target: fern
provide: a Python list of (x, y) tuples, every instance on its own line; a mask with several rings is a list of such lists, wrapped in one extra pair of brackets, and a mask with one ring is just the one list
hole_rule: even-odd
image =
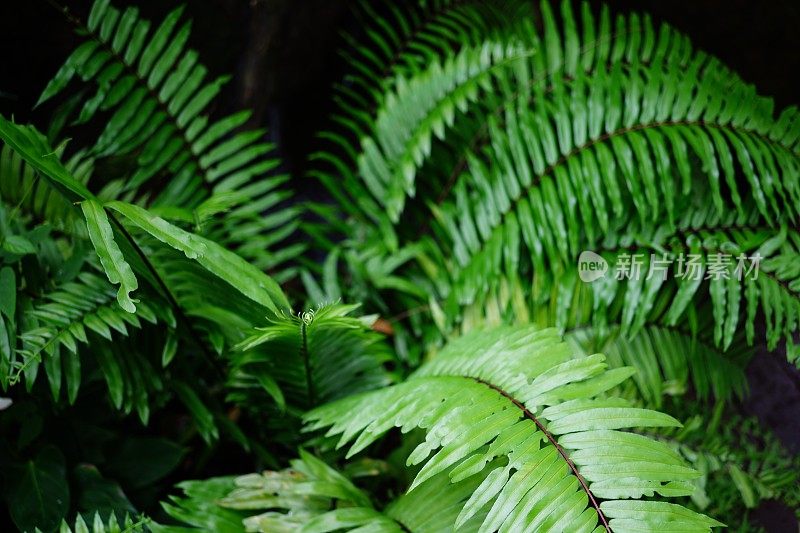
[(381, 343), (381, 336), (366, 329), (367, 323), (358, 318), (348, 316), (356, 307), (340, 305), (327, 305), (295, 316), (277, 318), (272, 324), (260, 328), (240, 344), (240, 352), (231, 358), (231, 396), (241, 404), (253, 405), (253, 401), (247, 401), (246, 389), (265, 389), (282, 408), (288, 400), (292, 405), (311, 406), (333, 400), (343, 395), (383, 387), (391, 382), (391, 377), (381, 366), (392, 358)]
[[(685, 482), (697, 476), (660, 445), (619, 429), (680, 425), (668, 415), (634, 407), (624, 400), (602, 394), (631, 375), (630, 368), (606, 371), (602, 354), (572, 360), (570, 350), (552, 330), (534, 331), (529, 328), (503, 329), (469, 335), (450, 345), (401, 385), (345, 399), (317, 409), (306, 415), (314, 429), (332, 426), (327, 435), (341, 435), (339, 446), (356, 439), (347, 456), (360, 452), (393, 427), (426, 429), (427, 439), (410, 454), (408, 464), (424, 464), (408, 491), (456, 464), (449, 477), (456, 482), (483, 471), (486, 465), (497, 457), (507, 458), (507, 465), (489, 469), (484, 480), (463, 507), (455, 524), (457, 528), (493, 501), (480, 530), (533, 530), (557, 522), (572, 531), (595, 529), (597, 522), (620, 531), (637, 521), (644, 528), (657, 530), (660, 523), (706, 530), (720, 523), (668, 503), (649, 501), (636, 502), (617, 498), (639, 498), (657, 493), (667, 497), (692, 493), (691, 485)], [(360, 412), (356, 419), (347, 413)]]
[[(776, 113), (772, 102), (676, 31), (636, 13), (621, 15), (564, 0), (557, 11), (546, 1), (421, 0), (403, 4), (364, 0), (354, 9), (358, 29), (345, 37), (344, 60), (353, 68), (333, 94), (338, 107), (311, 172), (329, 191), (334, 203), (297, 203), (263, 130), (248, 129), (249, 111), (216, 117), (216, 102), (228, 76), (212, 79), (189, 44), (190, 26), (179, 7), (154, 25), (132, 7), (117, 9), (107, 0), (95, 0), (85, 21), (64, 10), (80, 42), (42, 93), (39, 104), (64, 97), (44, 135), (0, 116), (0, 376), (4, 452), (0, 467), (11, 517), (21, 530), (186, 532), (191, 531), (709, 531), (723, 523), (749, 528), (747, 511), (767, 497), (797, 506), (795, 464), (759, 426), (723, 409), (747, 395), (744, 369), (760, 342), (772, 351), (785, 342), (788, 360), (798, 362), (795, 339), (800, 321), (800, 115), (795, 107)], [(660, 259), (697, 258), (702, 279), (608, 276), (583, 282), (577, 256), (587, 249), (601, 255), (611, 273), (624, 266), (624, 254), (643, 254), (643, 271)], [(183, 482), (163, 506), (163, 523), (106, 517), (92, 498), (132, 498), (145, 515), (171, 479), (223, 474), (234, 469), (260, 473)], [(175, 458), (147, 456), (100, 429), (147, 434), (141, 441), (167, 440)], [(734, 265), (714, 266), (721, 257), (760, 260), (757, 278)], [(105, 470), (88, 480), (75, 465), (85, 461)], [(247, 456), (229, 454), (231, 442)], [(143, 428), (128, 419), (135, 410)]]
[[(137, 289), (139, 276), (146, 280), (160, 307), (167, 301), (167, 307), (183, 322), (179, 325), (184, 335), (191, 335), (192, 326), (183, 320), (185, 315), (156, 267), (131, 235), (130, 231), (141, 231), (155, 240), (179, 251), (199, 264), (208, 272), (221, 278), (246, 298), (270, 312), (288, 308), (288, 301), (276, 282), (238, 256), (210, 240), (187, 232), (134, 205), (121, 202), (110, 202), (105, 206), (54, 157), (47, 156), (51, 153), (42, 136), (32, 128), (20, 127), (0, 118), (0, 137), (20, 155), (45, 180), (72, 201), (81, 201), (88, 234), (109, 281), (118, 284), (117, 302), (122, 309), (100, 311), (106, 321), (118, 330), (125, 329), (124, 323), (138, 324), (137, 317), (121, 318), (125, 312), (151, 314), (147, 303), (140, 312), (130, 294)], [(94, 354), (107, 382), (112, 403), (126, 413), (135, 407), (144, 422), (149, 416), (148, 391), (162, 388), (161, 380), (147, 358), (122, 357), (119, 345), (98, 343)], [(64, 317), (54, 317), (53, 322), (69, 329), (67, 333), (37, 330), (38, 325), (32, 322), (25, 328), (27, 341), (33, 343), (22, 351), (30, 356), (20, 370), (25, 369), (29, 384), (35, 379), (39, 348), (54, 346), (44, 361), (55, 397), (61, 382), (61, 341), (66, 341), (70, 347), (76, 335), (81, 340), (80, 309), (66, 310), (59, 307), (57, 313), (67, 313)], [(219, 435), (214, 419), (224, 420), (223, 416), (214, 414), (205, 401), (186, 385), (174, 380), (170, 387), (190, 412), (205, 439), (211, 441)], [(74, 397), (80, 377), (78, 360), (74, 353), (65, 358), (68, 395)], [(176, 349), (174, 336), (168, 332), (163, 349), (162, 365), (172, 357), (167, 352)], [(49, 336), (57, 337), (59, 344), (49, 343)], [(247, 440), (238, 435), (240, 442), (247, 446)], [(130, 225), (127, 229), (121, 220)], [(102, 334), (107, 332), (99, 325)]]
[[(541, 4), (542, 31), (525, 22), (500, 24), (503, 30), (458, 47), (426, 68), (404, 72), (386, 88), (379, 107), (347, 152), (357, 156), (357, 180), (348, 180), (345, 191), (356, 198), (348, 212), (377, 222), (376, 231), (353, 235), (353, 241), (373, 256), (406, 254), (417, 261), (387, 275), (365, 280), (380, 290), (394, 289), (409, 308), (440, 305), (451, 323), (466, 319), (465, 305), (485, 310), (491, 298), (520, 291), (526, 307), (541, 310), (550, 297), (559, 299), (552, 307), (566, 314), (580, 287), (573, 270), (581, 250), (612, 251), (633, 242), (647, 252), (690, 252), (698, 246), (689, 234), (714, 234), (725, 254), (759, 251), (758, 240), (774, 253), (780, 245), (771, 240), (777, 227), (792, 227), (798, 208), (798, 140), (796, 109), (790, 108), (774, 118), (770, 99), (763, 98), (715, 59), (693, 50), (687, 39), (665, 25), (657, 31), (649, 18), (636, 15), (612, 17), (605, 7), (598, 20), (586, 5), (576, 17), (569, 2), (562, 3), (560, 21), (545, 1)], [(750, 342), (757, 310), (767, 318), (770, 347), (792, 335), (797, 307), (791, 249), (785, 246), (771, 267), (775, 273), (754, 286), (712, 283), (717, 346), (730, 346), (743, 308)], [(655, 298), (666, 289), (677, 297), (667, 323), (675, 324), (695, 294), (697, 285), (676, 290), (651, 284), (620, 284), (618, 289), (596, 283), (590, 320), (621, 321), (630, 336), (658, 318), (649, 316)], [(593, 317), (608, 310), (618, 290), (628, 287), (622, 317)], [(429, 289), (439, 295), (436, 303), (420, 299), (410, 287), (428, 278)], [(421, 186), (425, 201), (407, 204)], [(412, 283), (381, 285), (388, 276)], [(757, 293), (774, 296), (756, 304)], [(568, 326), (565, 315), (556, 316), (558, 325)], [(424, 167), (425, 180), (418, 187), (417, 176)], [(340, 161), (335, 167), (344, 174), (347, 165)], [(704, 246), (704, 255), (721, 252)], [(347, 261), (353, 270), (360, 260)]]
[[(138, 8), (130, 7), (121, 12), (104, 0), (96, 0), (85, 24), (73, 16), (69, 16), (84, 41), (69, 57), (40, 97), (40, 104), (61, 93), (75, 76), (96, 85), (96, 93), (85, 101), (77, 122), (90, 121), (99, 110), (112, 113), (90, 153), (94, 158), (135, 154), (134, 164), (118, 189), (122, 192), (131, 192), (156, 207), (167, 210), (174, 216), (195, 221), (204, 231), (264, 269), (281, 269), (283, 278), (293, 274), (285, 265), (303, 251), (303, 246), (285, 242), (297, 227), (297, 208), (281, 206), (291, 193), (277, 188), (287, 180), (280, 176), (267, 177), (278, 165), (278, 161), (268, 156), (274, 146), (262, 141), (264, 130), (236, 131), (249, 119), (249, 112), (240, 112), (216, 121), (211, 120), (208, 115), (211, 104), (229, 77), (225, 76), (206, 82), (207, 69), (198, 61), (198, 53), (186, 48), (191, 23), (179, 23), (184, 8), (174, 10), (156, 27), (139, 16)], [(170, 176), (167, 185), (149, 200), (141, 194), (153, 178), (165, 174)], [(258, 216), (267, 209), (273, 212), (271, 217)], [(283, 242), (286, 246), (277, 252), (276, 245)]]

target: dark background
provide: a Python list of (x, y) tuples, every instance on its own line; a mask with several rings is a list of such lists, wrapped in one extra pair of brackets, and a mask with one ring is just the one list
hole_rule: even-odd
[[(314, 133), (323, 127), (332, 108), (330, 87), (348, 70), (336, 51), (342, 46), (340, 31), (355, 30), (348, 0), (115, 0), (115, 5), (138, 5), (146, 18), (159, 20), (173, 7), (186, 3), (186, 13), (194, 22), (190, 42), (212, 74), (233, 74), (220, 99), (223, 112), (247, 108), (254, 110), (252, 124), (268, 127), (290, 172), (299, 177), (308, 151), (314, 147)], [(754, 83), (762, 94), (774, 96), (777, 109), (798, 103), (798, 73), (800, 69), (800, 2), (789, 0), (754, 1), (750, 0), (610, 0), (612, 10), (649, 12), (657, 23), (665, 21), (689, 35), (697, 46), (720, 58), (749, 82)], [(39, 94), (77, 42), (68, 23), (50, 0), (0, 0), (0, 113), (14, 113), (19, 120), (45, 120), (50, 109), (29, 112)], [(85, 18), (90, 0), (56, 0), (77, 15)]]
[[(222, 92), (215, 115), (250, 107), (254, 112), (250, 125), (266, 126), (299, 192), (304, 194), (303, 173), (307, 155), (316, 147), (315, 132), (324, 128), (332, 108), (331, 87), (348, 69), (336, 52), (342, 44), (340, 31), (357, 30), (347, 0), (168, 0), (116, 0), (115, 5), (137, 4), (146, 18), (159, 20), (173, 7), (186, 2), (188, 15), (194, 22), (190, 45), (200, 52), (201, 60), (213, 75), (232, 73), (233, 78)], [(758, 2), (750, 0), (713, 0), (693, 1), (622, 0), (609, 2), (614, 11), (648, 11), (656, 22), (667, 22), (690, 36), (696, 46), (720, 58), (763, 94), (774, 96), (777, 110), (800, 101), (798, 74), (800, 70), (800, 2), (789, 0)], [(77, 41), (64, 17), (49, 0), (0, 0), (0, 113), (44, 125), (51, 108), (30, 111), (39, 95)], [(786, 363), (782, 354), (768, 354), (763, 350), (748, 368), (752, 394), (743, 410), (760, 416), (795, 453), (800, 452), (800, 373)], [(756, 511), (761, 521), (771, 531), (796, 531), (790, 510), (766, 505)], [(89, 0), (60, 1), (82, 19), (90, 6)]]

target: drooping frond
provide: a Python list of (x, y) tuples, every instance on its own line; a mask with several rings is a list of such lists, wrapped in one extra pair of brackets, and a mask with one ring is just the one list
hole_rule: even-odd
[[(83, 40), (42, 93), (40, 103), (62, 92), (73, 78), (78, 77), (96, 86), (95, 94), (86, 100), (76, 122), (87, 122), (100, 110), (111, 114), (90, 153), (94, 157), (135, 156), (125, 160), (130, 167), (121, 184), (115, 187), (119, 194), (129, 192), (152, 206), (172, 210), (171, 214), (195, 223), (207, 233), (252, 261), (261, 269), (282, 269), (304, 249), (285, 240), (298, 226), (298, 209), (283, 205), (291, 193), (279, 187), (287, 180), (285, 176), (270, 176), (280, 163), (270, 155), (275, 147), (263, 140), (264, 130), (240, 130), (251, 114), (242, 111), (214, 122), (209, 115), (212, 103), (228, 77), (207, 81), (207, 70), (198, 60), (198, 53), (186, 48), (191, 24), (179, 22), (184, 8), (173, 10), (157, 27), (139, 16), (138, 7), (128, 7), (122, 12), (110, 5), (108, 0), (96, 0), (85, 24), (70, 16)], [(154, 194), (143, 194), (155, 176), (168, 176), (165, 187)], [(281, 274), (290, 277), (291, 269)], [(287, 246), (278, 251), (280, 242)]]
[(251, 391), (265, 391), (283, 408), (287, 402), (293, 405), (307, 407), (334, 400), (352, 394), (385, 386), (392, 382), (392, 377), (381, 365), (391, 359), (387, 346), (383, 345), (381, 335), (369, 329), (369, 316), (366, 320), (350, 316), (357, 307), (338, 304), (330, 304), (298, 315), (276, 317), (269, 325), (260, 327), (240, 344), (238, 353), (232, 354), (230, 376), (232, 391), (229, 397), (244, 405), (251, 405), (258, 396)]
[[(772, 103), (714, 58), (693, 49), (687, 38), (664, 24), (657, 29), (649, 18), (635, 14), (612, 16), (605, 6), (598, 14), (584, 4), (577, 10), (566, 0), (557, 16), (547, 2), (540, 2), (541, 29), (530, 18), (503, 25), (477, 42), (460, 45), (423, 68), (405, 72), (386, 91), (374, 116), (343, 151), (357, 160), (356, 171), (337, 163), (345, 183), (325, 181), (352, 196), (354, 227), (334, 226), (345, 233), (350, 253), (340, 253), (355, 280), (366, 282), (386, 296), (373, 300), (399, 302), (409, 315), (424, 307), (433, 318), (441, 310), (445, 335), (460, 324), (474, 324), (481, 315), (514, 316), (503, 321), (524, 322), (523, 309), (550, 312), (559, 326), (620, 323), (631, 338), (646, 325), (662, 320), (673, 325), (702, 293), (712, 295), (716, 346), (729, 347), (738, 326), (744, 324), (752, 343), (753, 322), (759, 313), (766, 319), (770, 347), (791, 337), (798, 324), (795, 236), (800, 205), (800, 114), (792, 107), (775, 116)], [(680, 254), (701, 254), (702, 277), (715, 257), (768, 252), (776, 257), (761, 263), (761, 276), (751, 284), (729, 282), (730, 272), (705, 282), (680, 284), (642, 277), (638, 283), (584, 283), (577, 277), (577, 259), (583, 250), (594, 250), (610, 261), (612, 253), (645, 253), (645, 274), (651, 253), (664, 254), (674, 262)], [(383, 265), (398, 255), (406, 257), (386, 273), (364, 275), (358, 271), (362, 256)], [(665, 293), (673, 297), (671, 310), (655, 317), (654, 302), (667, 301)], [(788, 236), (779, 244), (772, 238), (786, 227)], [(373, 231), (365, 230), (363, 220), (372, 220)], [(410, 324), (419, 338), (419, 325)]]
[(454, 526), (458, 527), (487, 506), (491, 507), (479, 530), (483, 531), (535, 530), (556, 525), (570, 531), (592, 531), (600, 524), (622, 532), (636, 524), (642, 530), (658, 531), (665, 526), (709, 530), (720, 523), (668, 502), (637, 499), (658, 494), (666, 498), (692, 493), (690, 480), (698, 476), (670, 450), (652, 439), (620, 430), (635, 427), (678, 426), (679, 422), (664, 414), (634, 407), (626, 400), (604, 394), (632, 374), (629, 368), (606, 370), (603, 355), (576, 358), (554, 330), (537, 331), (528, 327), (477, 332), (452, 343), (405, 382), (389, 388), (348, 398), (316, 409), (306, 416), (313, 430), (329, 427), (328, 435), (341, 435), (339, 447), (355, 439), (347, 456), (360, 452), (395, 426), (407, 431), (417, 426), (426, 430), (427, 438), (409, 455), (408, 465), (422, 465), (408, 492), (454, 465), (449, 477), (455, 482), (484, 471), (487, 465), (499, 457), (504, 464), (489, 467), (484, 480), (465, 503)]

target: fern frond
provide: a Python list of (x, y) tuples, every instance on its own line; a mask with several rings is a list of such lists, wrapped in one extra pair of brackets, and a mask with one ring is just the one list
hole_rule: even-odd
[(744, 368), (751, 358), (754, 350), (746, 346), (742, 334), (732, 349), (724, 353), (702, 334), (693, 335), (675, 328), (652, 325), (646, 327), (632, 337), (621, 334), (618, 329), (613, 329), (605, 336), (598, 335), (594, 328), (583, 328), (569, 331), (565, 337), (587, 355), (598, 351), (605, 354), (610, 367), (617, 368), (628, 366), (638, 370), (632, 377), (639, 395), (646, 404), (661, 409), (663, 395), (683, 395), (690, 385), (697, 399), (724, 402), (735, 398), (742, 399), (748, 391)]
[[(532, 30), (509, 37), (524, 52), (504, 68), (495, 68), (491, 84), (487, 78), (480, 93), (491, 103), (472, 106), (484, 116), (485, 124), (478, 132), (489, 155), (491, 172), (505, 174), (506, 190), (495, 189), (499, 212), (505, 217), (537, 189), (554, 180), (562, 190), (576, 181), (607, 180), (610, 188), (595, 187), (591, 189), (598, 213), (580, 213), (587, 217), (604, 216), (610, 205), (620, 214), (621, 204), (613, 193), (627, 188), (642, 216), (655, 216), (665, 209), (651, 175), (670, 170), (652, 165), (650, 153), (662, 160), (667, 153), (678, 159), (676, 175), (682, 179), (682, 195), (689, 192), (687, 149), (694, 150), (717, 191), (722, 167), (730, 185), (732, 161), (739, 158), (764, 214), (777, 207), (776, 199), (790, 197), (797, 210), (796, 187), (760, 182), (765, 174), (796, 175), (797, 133), (789, 128), (797, 111), (789, 109), (782, 118), (772, 119), (770, 101), (753, 96), (752, 90), (716, 61), (701, 53), (693, 54), (683, 38), (665, 27), (656, 39), (653, 24), (638, 17), (618, 18), (618, 28), (612, 34), (607, 9), (597, 28), (590, 11), (584, 8), (582, 24), (593, 40), (582, 44), (576, 32), (577, 23), (567, 2), (562, 7), (565, 28), (559, 28), (546, 2), (541, 2), (545, 25), (543, 37)], [(456, 107), (464, 112), (479, 99), (476, 88), (466, 100), (450, 80), (469, 81), (471, 74), (485, 68), (485, 41), (471, 52), (462, 49), (454, 63), (437, 64), (396, 86), (378, 115), (374, 135), (362, 144), (361, 177), (374, 193), (380, 181), (389, 195), (376, 196), (397, 218), (405, 194), (414, 195), (414, 175), (431, 154), (431, 138), (443, 139), (453, 123)], [(464, 150), (457, 159), (467, 158), (467, 172), (457, 164), (456, 174), (442, 175), (459, 183), (463, 173), (476, 180), (484, 154), (474, 150), (475, 142), (465, 145), (449, 143), (448, 149)], [(602, 173), (592, 171), (585, 159), (591, 156)], [(392, 109), (413, 109), (412, 120)], [(584, 180), (574, 175), (574, 167), (589, 174)], [(671, 203), (676, 192), (670, 190), (663, 193)], [(567, 220), (568, 205), (557, 208)], [(509, 144), (524, 137), (526, 146)], [(442, 183), (446, 195), (454, 183)], [(638, 165), (646, 172), (634, 173), (632, 169)], [(647, 167), (636, 163), (644, 157)], [(617, 159), (614, 169), (607, 163)]]
[[(4, 142), (0, 148), (0, 200), (16, 208), (40, 221), (45, 221), (69, 234), (85, 234), (85, 228), (80, 217), (75, 217), (75, 212), (61, 194), (50, 186), (45, 180), (41, 180), (34, 169), (28, 165), (20, 155)], [(76, 154), (64, 165), (69, 169), (79, 182), (86, 184), (92, 171), (92, 160), (81, 158), (81, 154)], [(62, 152), (63, 146), (57, 152)]]
[(320, 151), (311, 157), (318, 163), (308, 174), (322, 181), (339, 202), (338, 208), (349, 215), (361, 218), (368, 214), (373, 220), (381, 220), (380, 207), (369, 195), (363, 194), (363, 184), (356, 176), (359, 157), (353, 144), (373, 133), (375, 128), (375, 115), (395, 84), (424, 70), (426, 65), (444, 60), (454, 51), (467, 46), (477, 46), (484, 41), (508, 31), (507, 26), (515, 24), (531, 11), (528, 4), (514, 0), (502, 2), (460, 1), (443, 0), (435, 2), (416, 2), (400, 7), (389, 2), (375, 5), (362, 1), (355, 15), (367, 29), (362, 40), (356, 35), (345, 35), (348, 45), (342, 53), (353, 69), (344, 82), (337, 86), (334, 98), (339, 108), (331, 119), (338, 128), (319, 134), (329, 142), (330, 149)]
[(667, 502), (634, 500), (646, 495), (677, 496), (691, 493), (696, 472), (684, 466), (674, 453), (651, 439), (619, 430), (634, 427), (677, 426), (677, 420), (657, 412), (633, 407), (629, 402), (603, 394), (632, 375), (629, 368), (606, 370), (603, 355), (575, 358), (554, 330), (535, 331), (529, 327), (477, 332), (452, 343), (401, 385), (352, 397), (315, 409), (306, 416), (312, 430), (331, 426), (327, 435), (341, 435), (339, 447), (355, 439), (348, 457), (362, 450), (395, 426), (407, 431), (417, 426), (426, 429), (427, 439), (410, 454), (409, 465), (424, 464), (409, 489), (409, 493), (426, 480), (452, 466), (450, 478), (455, 482), (480, 472), (497, 457), (506, 458), (506, 465), (492, 468), (464, 506), (455, 524), (457, 528), (491, 503), (491, 508), (479, 530), (534, 530), (556, 524), (572, 531), (591, 531), (599, 524), (621, 531), (635, 523), (645, 530), (658, 531), (666, 525), (706, 531), (720, 523)]
[[(23, 346), (19, 353), (22, 357), (21, 366), (26, 367), (43, 359), (42, 355), (47, 354), (50, 359), (45, 361), (45, 368), (55, 368), (55, 376), (48, 374), (54, 398), (58, 398), (61, 385), (61, 360), (66, 371), (64, 375), (70, 403), (74, 402), (77, 395), (80, 379), (80, 362), (78, 356), (78, 346), (89, 342), (86, 329), (111, 342), (114, 332), (127, 337), (128, 327), (141, 328), (140, 318), (154, 324), (157, 320), (156, 312), (148, 304), (139, 304), (136, 314), (127, 313), (116, 304), (114, 292), (106, 281), (88, 271), (80, 274), (76, 280), (63, 284), (33, 303), (33, 307), (26, 314), (25, 321), (30, 327), (19, 333)], [(161, 319), (174, 324), (174, 320), (159, 309)], [(62, 347), (68, 350), (66, 354), (61, 351)]]
[(297, 406), (312, 406), (348, 395), (385, 386), (394, 381), (382, 365), (391, 360), (391, 356), (380, 335), (370, 330), (364, 319), (350, 316), (357, 307), (330, 303), (315, 310), (296, 315), (278, 317), (268, 326), (260, 327), (240, 344), (240, 351), (231, 356), (230, 382), (233, 389), (228, 397), (243, 405), (253, 405), (251, 390), (264, 390), (283, 408), (287, 402)]
[(161, 506), (168, 516), (185, 525), (178, 526), (155, 523), (150, 524), (150, 528), (153, 533), (186, 533), (196, 531), (213, 531), (223, 533), (244, 533), (243, 519), (247, 516), (243, 513), (225, 508), (218, 504), (219, 499), (223, 498), (235, 488), (235, 477), (220, 477), (199, 481), (183, 481), (178, 486), (184, 493), (184, 497), (170, 496), (168, 501), (161, 502)]
[[(299, 458), (291, 461), (291, 467), (280, 471), (271, 471), (232, 478), (217, 478), (180, 485), (186, 493), (186, 498), (171, 497), (171, 502), (162, 505), (173, 518), (198, 527), (213, 524), (219, 528), (222, 516), (231, 519), (221, 531), (247, 531), (269, 533), (301, 531), (307, 533), (320, 533), (339, 530), (378, 531), (389, 533), (412, 531), (420, 533), (451, 530), (463, 502), (480, 484), (482, 477), (477, 475), (455, 483), (451, 482), (446, 472), (435, 476), (410, 493), (404, 494), (390, 503), (383, 511), (376, 509), (366, 494), (341, 473), (317, 458), (301, 450)], [(157, 533), (177, 533), (177, 529), (158, 525), (153, 529)], [(474, 529), (480, 522), (472, 520), (466, 530)], [(238, 518), (241, 522), (239, 528), (232, 523)]]
[(402, 9), (392, 4), (374, 5), (361, 1), (355, 17), (368, 29), (363, 41), (358, 41), (352, 36), (347, 36), (350, 47), (343, 52), (344, 58), (356, 68), (351, 80), (354, 85), (365, 90), (368, 96), (381, 98), (382, 93), (390, 89), (394, 80), (403, 75), (417, 72), (449, 51), (466, 45), (478, 43), (497, 31), (527, 7), (521, 2), (511, 1), (495, 4), (471, 1), (464, 2), (445, 0), (434, 2), (414, 2)]
[[(597, 18), (585, 3), (577, 16), (566, 0), (558, 18), (547, 2), (540, 3), (541, 31), (529, 20), (508, 26), (475, 44), (464, 44), (422, 70), (404, 73), (381, 100), (379, 110), (352, 145), (340, 138), (344, 153), (359, 160), (356, 173), (336, 154), (324, 154), (344, 177), (344, 193), (358, 199), (351, 211), (359, 228), (342, 228), (352, 247), (384, 259), (414, 248), (414, 260), (390, 276), (405, 283), (380, 286), (384, 277), (353, 275), (411, 308), (440, 306), (449, 324), (471, 320), (467, 314), (519, 314), (523, 308), (555, 311), (558, 326), (620, 322), (629, 336), (657, 320), (652, 311), (655, 300), (670, 290), (675, 300), (666, 323), (673, 324), (698, 294), (697, 287), (652, 282), (580, 286), (574, 267), (580, 251), (641, 248), (648, 253), (701, 251), (703, 256), (759, 251), (749, 240), (763, 235), (762, 245), (782, 226), (795, 227), (800, 207), (800, 114), (792, 107), (775, 117), (772, 104), (717, 60), (693, 49), (687, 38), (665, 25), (657, 30), (649, 18), (634, 14), (613, 18), (606, 7)], [(794, 251), (785, 245), (763, 269), (767, 274), (748, 290), (741, 284), (706, 283), (714, 303), (715, 345), (729, 347), (738, 324), (745, 323), (749, 334), (759, 308), (767, 319), (770, 347), (796, 330)], [(435, 290), (437, 297), (415, 297), (407, 288), (414, 285)], [(697, 242), (716, 231), (717, 250)], [(373, 221), (374, 231), (364, 231), (364, 220)], [(764, 304), (755, 305), (759, 295), (769, 294)], [(423, 201), (408, 201), (419, 191)], [(492, 309), (493, 299), (505, 300)]]
[[(84, 42), (72, 54), (43, 92), (40, 103), (63, 91), (75, 75), (98, 86), (96, 92), (85, 103), (77, 122), (89, 121), (98, 110), (110, 112), (111, 116), (91, 152), (95, 158), (135, 154), (134, 163), (122, 187), (122, 192), (130, 192), (145, 200), (140, 191), (156, 176), (166, 173), (171, 177), (151, 202), (152, 207), (179, 208), (195, 214), (222, 243), (238, 251), (261, 268), (279, 268), (299, 254), (304, 247), (292, 246), (280, 252), (275, 251), (277, 242), (283, 242), (296, 227), (297, 209), (277, 205), (291, 194), (286, 190), (274, 191), (287, 178), (278, 176), (266, 178), (280, 163), (270, 156), (275, 146), (263, 140), (264, 130), (239, 131), (251, 114), (243, 111), (213, 122), (208, 115), (211, 104), (228, 78), (223, 76), (209, 82), (205, 80), (208, 69), (198, 62), (198, 53), (186, 48), (191, 23), (180, 23), (183, 7), (172, 11), (156, 29), (139, 16), (138, 8), (130, 7), (121, 12), (104, 0), (96, 0), (85, 24), (70, 16)], [(261, 217), (263, 211), (271, 211), (271, 216)]]

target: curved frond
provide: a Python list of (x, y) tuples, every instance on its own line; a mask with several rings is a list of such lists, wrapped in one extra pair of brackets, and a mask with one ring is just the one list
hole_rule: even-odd
[[(42, 93), (40, 104), (65, 90), (71, 79), (77, 77), (96, 86), (96, 93), (86, 100), (77, 122), (89, 121), (99, 110), (111, 114), (90, 153), (95, 158), (134, 154), (129, 170), (116, 196), (129, 192), (154, 207), (171, 210), (172, 214), (194, 221), (207, 233), (264, 269), (284, 269), (304, 248), (285, 241), (298, 226), (298, 209), (284, 205), (291, 192), (278, 187), (288, 178), (273, 175), (280, 163), (271, 155), (275, 147), (264, 139), (264, 130), (241, 130), (251, 114), (245, 110), (215, 121), (210, 118), (212, 103), (228, 77), (224, 76), (208, 81), (206, 68), (199, 61), (198, 54), (187, 47), (191, 23), (181, 23), (182, 7), (170, 12), (157, 27), (141, 17), (136, 6), (119, 11), (106, 0), (96, 0), (85, 24), (70, 16), (83, 42), (70, 56)], [(154, 177), (167, 174), (166, 186), (150, 198), (148, 190)], [(277, 243), (287, 244), (283, 250), (277, 250)], [(282, 275), (291, 276), (292, 270), (286, 270)]]
[[(757, 313), (764, 314), (770, 347), (793, 336), (798, 317), (794, 242), (800, 205), (800, 115), (794, 106), (776, 115), (771, 102), (713, 57), (694, 49), (688, 39), (665, 24), (658, 29), (646, 15), (613, 15), (605, 6), (597, 13), (583, 3), (578, 10), (565, 0), (557, 14), (545, 0), (539, 4), (540, 29), (530, 15), (472, 42), (462, 43), (424, 68), (404, 72), (386, 91), (376, 112), (352, 143), (342, 140), (341, 151), (358, 161), (354, 171), (333, 153), (320, 156), (331, 161), (343, 177), (357, 227), (335, 226), (348, 238), (347, 246), (379, 265), (410, 251), (412, 259), (400, 268), (364, 277), (358, 270), (359, 259), (346, 261), (353, 275), (405, 306), (408, 313), (423, 306), (434, 319), (440, 307), (446, 335), (457, 325), (480, 323), (480, 315), (513, 315), (515, 322), (552, 309), (557, 326), (620, 323), (631, 338), (647, 324), (676, 322), (705, 289), (712, 297), (716, 346), (729, 347), (738, 326), (745, 325), (750, 343)], [(580, 252), (592, 249), (609, 260), (613, 252), (665, 254), (674, 262), (679, 254), (701, 254), (704, 266), (719, 257), (768, 252), (775, 257), (762, 263), (762, 276), (753, 283), (732, 283), (730, 268), (723, 278), (697, 284), (664, 283), (657, 279), (630, 283), (581, 283), (575, 268)], [(654, 306), (668, 297), (673, 298), (671, 310), (655, 317)], [(789, 341), (790, 360), (798, 352)], [(341, 183), (323, 179), (332, 189)], [(368, 219), (374, 230), (362, 229)]]
[(487, 506), (491, 506), (480, 531), (536, 530), (557, 524), (571, 531), (593, 531), (598, 524), (622, 531), (634, 523), (645, 530), (659, 531), (666, 525), (706, 531), (720, 523), (671, 503), (637, 498), (658, 494), (666, 498), (690, 494), (697, 472), (687, 467), (672, 451), (650, 438), (620, 430), (636, 427), (679, 426), (678, 422), (665, 414), (634, 407), (628, 401), (603, 394), (632, 375), (629, 368), (606, 370), (603, 355), (576, 358), (554, 330), (536, 331), (529, 328), (502, 328), (468, 335), (451, 344), (401, 385), (352, 397), (315, 409), (306, 416), (313, 430), (331, 426), (327, 435), (340, 435), (339, 447), (354, 440), (347, 456), (360, 452), (395, 426), (407, 431), (417, 426), (426, 429), (426, 439), (409, 455), (408, 465), (423, 464), (408, 492), (428, 479), (455, 465), (449, 476), (455, 482), (483, 471), (487, 464), (500, 457), (505, 464), (486, 471), (484, 481), (465, 503), (455, 524), (457, 528)]

